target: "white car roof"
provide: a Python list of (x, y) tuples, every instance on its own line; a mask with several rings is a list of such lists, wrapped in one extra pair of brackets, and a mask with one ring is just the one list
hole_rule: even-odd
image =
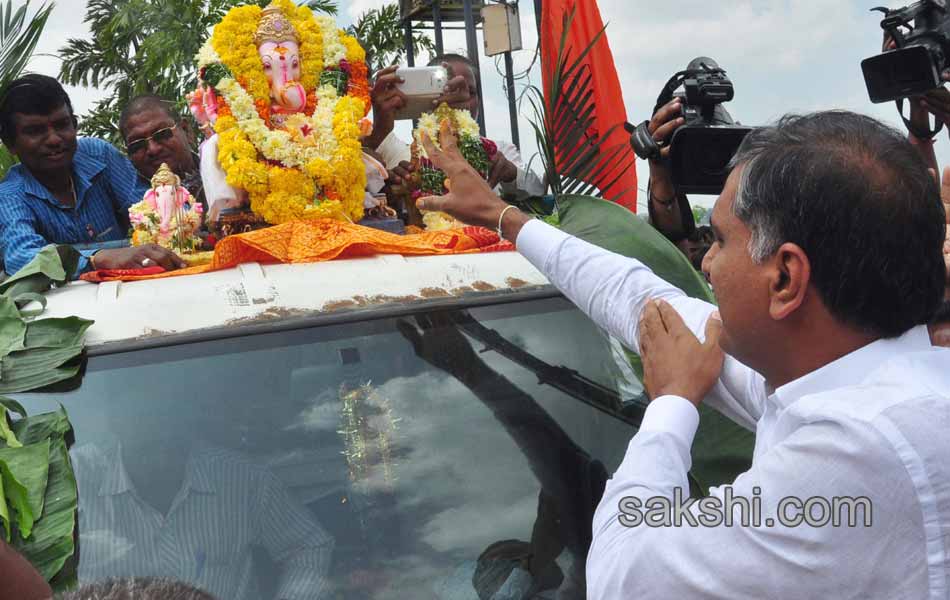
[(243, 264), (236, 268), (204, 274), (134, 282), (113, 282), (98, 284), (75, 282), (47, 293), (48, 305), (42, 317), (78, 316), (96, 321), (86, 335), (86, 345), (94, 355), (114, 349), (163, 345), (188, 334), (213, 331), (222, 336), (235, 335), (234, 329), (256, 324), (265, 330), (284, 323), (387, 306), (411, 307), (423, 303), (437, 304), (464, 297), (474, 299), (508, 293), (520, 295), (553, 294), (546, 278), (517, 252), (479, 254), (407, 257), (391, 255), (308, 264)]

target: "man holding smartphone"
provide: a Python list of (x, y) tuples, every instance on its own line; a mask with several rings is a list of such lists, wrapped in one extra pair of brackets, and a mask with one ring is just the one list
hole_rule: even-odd
[[(371, 94), (373, 102), (374, 122), (374, 131), (365, 143), (382, 158), (390, 172), (390, 185), (400, 185), (411, 172), (411, 158), (410, 145), (398, 138), (394, 132), (395, 116), (408, 102), (407, 95), (399, 88), (404, 81), (397, 74), (398, 66), (392, 66), (377, 73)], [(445, 102), (452, 108), (468, 110), (476, 120), (480, 109), (477, 75), (474, 66), (466, 57), (455, 54), (446, 54), (432, 59), (428, 66), (444, 66), (450, 78), (441, 96), (433, 102), (433, 109)], [(526, 168), (518, 148), (509, 142), (494, 140), (499, 150), (489, 170), (489, 184), (494, 188), (500, 187), (501, 193), (512, 193), (518, 190), (537, 196), (544, 195), (547, 186), (536, 174)]]

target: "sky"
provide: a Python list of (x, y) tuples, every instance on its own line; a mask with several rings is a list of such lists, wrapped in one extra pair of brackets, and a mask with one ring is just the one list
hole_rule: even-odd
[[(648, 118), (660, 89), (671, 75), (697, 56), (712, 56), (727, 71), (737, 90), (735, 100), (725, 106), (736, 120), (748, 125), (765, 124), (786, 113), (841, 108), (869, 114), (902, 128), (894, 103), (875, 105), (869, 102), (860, 67), (861, 60), (880, 52), (880, 16), (869, 9), (878, 5), (901, 6), (908, 2), (873, 0), (733, 0), (714, 2), (704, 0), (598, 0), (620, 79), (629, 121), (636, 123)], [(60, 68), (56, 53), (69, 37), (89, 37), (83, 19), (86, 0), (58, 0), (29, 69), (55, 76)], [(488, 137), (510, 141), (511, 137), (503, 77), (495, 70), (496, 59), (480, 56)], [(521, 0), (521, 23), (524, 49), (513, 54), (516, 73), (527, 75), (517, 81), (517, 93), (528, 83), (540, 85), (539, 67), (525, 74), (533, 59), (537, 45), (533, 0)], [(339, 22), (343, 27), (368, 10), (388, 3), (384, 0), (341, 0)], [(77, 113), (84, 114), (103, 93), (99, 90), (69, 88)], [(526, 162), (537, 149), (525, 110), (519, 110), (519, 128)], [(463, 32), (445, 32), (445, 51), (466, 53)], [(935, 148), (941, 165), (950, 164), (950, 139), (941, 133)], [(646, 162), (638, 161), (639, 187), (645, 190), (648, 174)], [(692, 197), (692, 202), (711, 207), (714, 197)], [(408, 140), (409, 125), (403, 125), (396, 131)], [(640, 192), (640, 203), (645, 202), (645, 192)]]

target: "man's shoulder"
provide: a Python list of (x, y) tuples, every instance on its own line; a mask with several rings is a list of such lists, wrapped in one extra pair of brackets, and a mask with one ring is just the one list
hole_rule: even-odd
[(77, 155), (101, 160), (114, 153), (117, 153), (117, 149), (113, 145), (106, 141), (98, 138), (86, 137), (78, 139), (77, 146)]
[(841, 387), (803, 398), (793, 406), (793, 411), (805, 421), (830, 420), (862, 422), (874, 428), (881, 422), (894, 419), (905, 420), (902, 414), (917, 419), (950, 423), (950, 372), (947, 368), (950, 363), (950, 349), (936, 348), (908, 353), (887, 360), (857, 384)]
[(20, 165), (14, 165), (7, 173), (3, 180), (0, 180), (0, 200), (7, 205), (12, 202), (25, 200), (25, 185), (26, 187), (24, 168)]

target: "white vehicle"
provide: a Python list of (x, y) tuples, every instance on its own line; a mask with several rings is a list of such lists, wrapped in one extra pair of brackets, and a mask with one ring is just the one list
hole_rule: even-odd
[(19, 394), (31, 414), (66, 406), (76, 431), (72, 455), (79, 485), (80, 582), (112, 576), (155, 575), (187, 581), (225, 600), (354, 598), (456, 599), (585, 597), (584, 569), (592, 514), (608, 476), (620, 463), (643, 406), (616, 391), (623, 378), (611, 341), (518, 254), (510, 253), (408, 258), (393, 256), (302, 265), (247, 265), (215, 273), (132, 283), (74, 284), (49, 293), (46, 316), (78, 315), (97, 321), (87, 334), (89, 361), (81, 388), (63, 395)]

